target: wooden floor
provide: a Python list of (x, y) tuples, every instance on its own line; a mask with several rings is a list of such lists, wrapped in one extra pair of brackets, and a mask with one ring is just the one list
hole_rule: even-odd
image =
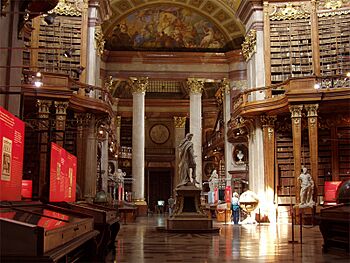
[(322, 253), (322, 249), (323, 239), (318, 226), (306, 226), (302, 228), (302, 244), (300, 243), (299, 226), (295, 228), (295, 236), (294, 240), (299, 242), (292, 245), (291, 224), (278, 224), (237, 225), (214, 222), (214, 226), (222, 228), (219, 234), (201, 234), (173, 233), (157, 232), (156, 227), (165, 225), (166, 216), (162, 215), (153, 215), (148, 217), (138, 217), (135, 223), (122, 224), (116, 242), (116, 250), (109, 253), (106, 258), (105, 262), (153, 263), (172, 262), (187, 262), (192, 263), (201, 262), (205, 263), (214, 262), (279, 262), (283, 263), (292, 262), (315, 262), (319, 263), (324, 262), (330, 263), (337, 262), (350, 262), (350, 257), (342, 251), (333, 251), (327, 254)]

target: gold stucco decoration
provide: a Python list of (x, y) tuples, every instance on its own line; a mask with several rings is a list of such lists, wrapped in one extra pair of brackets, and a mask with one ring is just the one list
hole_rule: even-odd
[(174, 116), (174, 122), (175, 128), (185, 128), (186, 121), (186, 117), (178, 117)]
[(95, 28), (95, 46), (97, 51), (100, 56), (103, 55), (104, 51), (104, 47), (105, 43), (104, 35), (102, 29), (103, 28), (99, 25), (98, 24)]
[(310, 17), (309, 7), (305, 4), (298, 4), (290, 3), (291, 2), (287, 3), (283, 6), (279, 5), (274, 5), (272, 6), (272, 10), (270, 13), (270, 19), (273, 20), (279, 20), (298, 19), (302, 19)]
[(187, 80), (187, 84), (189, 88), (191, 94), (192, 93), (197, 94), (201, 94), (204, 87), (204, 80), (201, 79), (191, 78)]
[(59, 15), (68, 16), (81, 16), (81, 11), (76, 7), (78, 6), (74, 5), (66, 0), (60, 0), (56, 7), (47, 13), (54, 13)]
[(133, 93), (142, 93), (146, 92), (147, 88), (149, 84), (149, 82), (148, 77), (142, 77), (138, 78), (132, 77), (129, 80), (129, 85), (131, 86), (132, 92)]
[(247, 34), (244, 41), (242, 45), (242, 52), (244, 57), (247, 62), (256, 51), (256, 30), (252, 29), (251, 29)]
[(324, 4), (324, 6), (325, 8), (334, 10), (338, 8), (341, 8), (343, 4), (343, 1), (341, 0), (326, 0)]

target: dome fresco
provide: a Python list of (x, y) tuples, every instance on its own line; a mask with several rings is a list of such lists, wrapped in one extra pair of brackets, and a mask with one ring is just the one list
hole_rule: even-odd
[(135, 11), (119, 21), (114, 27), (112, 31), (107, 38), (106, 49), (111, 50), (178, 50), (186, 49), (203, 51), (206, 50), (228, 50), (233, 48), (228, 44), (229, 41), (213, 22), (196, 12), (185, 7), (164, 4), (162, 5), (152, 6)]

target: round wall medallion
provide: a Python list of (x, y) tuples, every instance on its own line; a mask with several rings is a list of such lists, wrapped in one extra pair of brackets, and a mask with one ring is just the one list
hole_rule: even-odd
[(162, 144), (166, 142), (169, 138), (170, 133), (169, 132), (168, 128), (165, 125), (161, 124), (155, 124), (150, 130), (150, 137), (153, 142), (157, 144)]

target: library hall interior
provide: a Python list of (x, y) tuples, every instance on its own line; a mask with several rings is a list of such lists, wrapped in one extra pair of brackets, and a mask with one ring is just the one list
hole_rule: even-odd
[(27, 0), (0, 0), (0, 262), (105, 263), (142, 263), (289, 262), (350, 263), (350, 0)]

